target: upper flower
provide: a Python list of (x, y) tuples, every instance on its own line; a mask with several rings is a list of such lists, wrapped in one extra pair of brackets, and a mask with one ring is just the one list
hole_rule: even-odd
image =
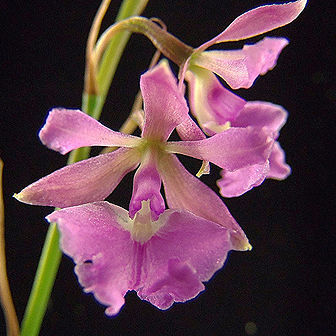
[(264, 74), (275, 66), (278, 57), (283, 48), (289, 43), (285, 38), (271, 38), (267, 37), (255, 44), (245, 46), (240, 50), (218, 50), (204, 51), (209, 47), (218, 43), (241, 40), (256, 36), (285, 25), (291, 22), (299, 15), (306, 5), (307, 0), (299, 0), (291, 3), (262, 6), (251, 10), (243, 14), (234, 20), (223, 32), (194, 50), (183, 66), (181, 76), (183, 80), (185, 75), (190, 87), (190, 94), (191, 100), (198, 99), (197, 103), (191, 102), (193, 112), (204, 130), (209, 133), (221, 131), (228, 120), (227, 114), (235, 115), (243, 108), (246, 102), (239, 97), (224, 89), (214, 74), (220, 76), (230, 87), (234, 89), (251, 87), (257, 77)]
[(306, 4), (307, 0), (299, 0), (291, 3), (269, 5), (258, 7), (243, 14), (237, 18), (221, 33), (209, 41), (196, 48), (182, 66), (181, 80), (185, 75), (189, 85), (192, 111), (205, 131), (210, 134), (223, 130), (226, 126), (228, 114), (235, 115), (242, 110), (246, 102), (242, 99), (226, 90), (218, 80), (214, 74), (220, 76), (230, 87), (234, 89), (251, 87), (257, 77), (264, 74), (275, 66), (279, 55), (282, 50), (289, 42), (283, 38), (271, 38), (267, 37), (255, 44), (245, 46), (240, 50), (218, 50), (204, 51), (209, 47), (218, 43), (242, 40), (259, 35), (292, 22), (302, 11)]
[[(220, 76), (232, 89), (249, 88), (258, 76), (264, 74), (275, 66), (279, 54), (289, 42), (283, 38), (265, 38), (254, 45), (246, 45), (240, 50), (220, 51), (216, 50), (204, 51), (209, 47), (215, 44), (230, 41), (236, 41), (249, 38), (266, 32), (287, 24), (294, 20), (301, 12), (308, 1), (300, 0), (286, 4), (262, 6), (246, 12), (237, 18), (219, 35), (197, 48), (183, 66), (182, 77), (186, 76), (189, 86), (189, 94), (191, 110), (203, 130), (210, 135), (222, 132), (233, 127), (250, 127), (267, 130), (277, 138), (279, 131), (286, 120), (287, 112), (280, 106), (264, 102), (248, 102), (224, 88), (215, 75)], [(233, 172), (222, 170), (222, 179), (218, 181), (221, 194), (228, 197), (237, 196), (258, 185), (266, 178), (282, 179), (287, 177), (290, 172), (290, 168), (285, 162), (285, 155), (278, 142), (276, 142), (266, 161), (261, 164), (253, 165), (233, 171)], [(247, 180), (244, 176), (250, 176)]]
[(280, 38), (266, 39), (254, 45), (246, 45), (242, 50), (224, 51), (203, 51), (215, 44), (224, 42), (241, 40), (262, 34), (285, 25), (293, 21), (302, 11), (306, 4), (307, 0), (299, 0), (294, 2), (283, 4), (277, 4), (262, 6), (251, 10), (238, 17), (221, 33), (209, 41), (203, 44), (194, 51), (189, 61), (190, 66), (195, 65), (212, 71), (220, 76), (233, 88), (250, 87), (257, 76), (266, 72), (274, 66), (277, 58), (282, 49), (288, 42), (284, 39)]

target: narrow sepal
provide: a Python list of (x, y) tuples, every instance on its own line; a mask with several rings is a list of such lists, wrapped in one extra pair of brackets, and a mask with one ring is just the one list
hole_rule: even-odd
[(114, 189), (128, 172), (136, 168), (140, 161), (138, 149), (122, 148), (113, 152), (95, 157), (70, 165), (58, 170), (51, 174), (44, 177), (25, 188), (20, 193), (15, 195), (18, 200), (25, 203), (36, 205), (52, 206), (61, 208), (105, 199)]

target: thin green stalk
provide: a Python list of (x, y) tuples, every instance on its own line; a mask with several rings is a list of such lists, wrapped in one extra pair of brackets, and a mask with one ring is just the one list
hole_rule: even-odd
[[(39, 334), (42, 322), (49, 300), (51, 292), (59, 266), (62, 254), (59, 248), (59, 233), (56, 224), (51, 224), (49, 228), (40, 259), (33, 286), (26, 309), (22, 323), (21, 336), (35, 336)], [(104, 55), (102, 61), (99, 71), (98, 80), (100, 91), (99, 97), (85, 94), (83, 96), (82, 109), (87, 113), (97, 119), (99, 119), (106, 96), (123, 51), (130, 36), (126, 31), (115, 36), (111, 41), (111, 43)], [(135, 15), (140, 15), (149, 0), (123, 0), (117, 19), (122, 20)], [(89, 154), (89, 149), (80, 149), (74, 151), (69, 157), (68, 164), (87, 158)]]
[(40, 259), (33, 286), (26, 309), (22, 324), (21, 332), (21, 336), (26, 336), (30, 335), (33, 336), (38, 335), (41, 325), (49, 300), (50, 295), (59, 266), (62, 254), (58, 246), (59, 234), (56, 223), (50, 224)]

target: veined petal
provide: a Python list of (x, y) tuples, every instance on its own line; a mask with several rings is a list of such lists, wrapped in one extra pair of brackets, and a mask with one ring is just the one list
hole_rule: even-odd
[(231, 235), (233, 248), (237, 250), (246, 250), (251, 248), (243, 231), (231, 215), (229, 211), (217, 194), (197, 178), (188, 172), (179, 161), (175, 155), (167, 154), (160, 161), (159, 167), (162, 180), (164, 185), (167, 202), (170, 208), (175, 209), (187, 210), (195, 215), (216, 223), (232, 231)]
[(132, 196), (129, 207), (129, 214), (132, 219), (142, 206), (142, 201), (150, 200), (150, 208), (153, 220), (157, 220), (159, 216), (165, 209), (165, 203), (163, 198), (160, 192), (161, 184), (161, 179), (156, 167), (155, 153), (149, 151), (142, 161), (140, 166), (137, 170), (134, 177), (133, 190)]
[(87, 146), (110, 146), (133, 147), (137, 146), (141, 142), (139, 138), (113, 131), (103, 125), (93, 118), (84, 113), (79, 110), (74, 110), (58, 108), (55, 108), (50, 111), (45, 124), (39, 133), (39, 136), (43, 144), (49, 148), (59, 152), (65, 154), (76, 148)]
[(276, 4), (257, 7), (239, 16), (221, 33), (209, 41), (200, 46), (196, 51), (202, 51), (214, 44), (229, 41), (236, 41), (249, 38), (272, 30), (288, 24), (298, 17), (306, 5), (307, 0), (298, 0), (298, 1), (282, 4)]
[(279, 131), (286, 122), (288, 113), (282, 106), (267, 102), (257, 101), (251, 101), (246, 104), (237, 117), (231, 124), (234, 127), (246, 127), (250, 126), (259, 128), (266, 127), (271, 131), (275, 132)]
[(291, 170), (291, 169), (289, 165), (285, 163), (285, 154), (278, 141), (277, 143), (277, 140), (274, 144), (269, 160), (270, 164), (270, 170), (267, 175), (267, 178), (269, 178), (281, 180), (287, 178), (289, 174), (290, 176)]
[(221, 77), (234, 89), (251, 87), (257, 77), (264, 74), (268, 71), (274, 68), (279, 55), (283, 48), (288, 44), (288, 40), (281, 38), (266, 38), (253, 45), (244, 45), (243, 49), (239, 50), (223, 51), (213, 50), (215, 51), (206, 51), (194, 56), (191, 63), (212, 71)]
[(225, 197), (235, 197), (239, 196), (243, 194), (254, 187), (258, 186), (263, 182), (267, 175), (269, 171), (269, 163), (267, 159), (263, 164), (257, 164), (245, 167), (232, 172), (222, 170), (221, 173), (222, 178), (217, 181), (217, 184), (220, 190), (221, 195)]
[(183, 154), (192, 157), (211, 162), (224, 169), (229, 171), (233, 171), (251, 165), (264, 163), (268, 158), (275, 140), (269, 135), (269, 130), (250, 127), (244, 128), (231, 128), (204, 140), (194, 141), (166, 142), (166, 150), (173, 153)]
[(228, 123), (234, 121), (247, 102), (223, 87), (223, 86), (211, 71), (195, 66), (193, 66), (187, 74), (187, 78), (189, 85), (189, 100), (191, 108), (191, 112), (195, 115), (202, 128), (206, 130), (209, 135), (212, 135), (222, 128), (227, 128)]
[(176, 126), (183, 122), (188, 117), (188, 109), (187, 104), (182, 94), (178, 89), (176, 79), (170, 69), (167, 61), (161, 61), (158, 65), (141, 76), (140, 85), (144, 103), (145, 119), (142, 137), (163, 141), (167, 140), (169, 136)]
[(137, 149), (121, 148), (113, 152), (101, 155), (70, 165), (58, 170), (51, 174), (44, 177), (25, 188), (18, 194), (14, 196), (20, 201), (28, 204), (50, 206), (58, 207), (62, 208), (105, 199), (115, 188), (126, 174), (130, 171), (136, 168), (140, 161), (140, 157)]
[(61, 235), (61, 247), (66, 254), (73, 258), (76, 264), (75, 271), (81, 284), (86, 292), (93, 292), (98, 301), (107, 306), (106, 315), (116, 315), (124, 303), (124, 297), (127, 291), (133, 289), (137, 291), (140, 298), (145, 299), (161, 309), (168, 309), (174, 302), (184, 302), (194, 297), (205, 288), (201, 282), (209, 280), (216, 271), (222, 267), (228, 252), (232, 248), (230, 240), (230, 230), (217, 224), (184, 211), (167, 210), (160, 217), (160, 229), (146, 242), (141, 244), (132, 240), (129, 230), (132, 224), (125, 210), (107, 202), (97, 202), (55, 211), (46, 218), (51, 222), (57, 222)]

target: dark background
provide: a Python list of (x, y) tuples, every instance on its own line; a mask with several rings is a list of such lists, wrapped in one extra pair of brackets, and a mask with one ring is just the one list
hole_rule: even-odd
[[(334, 188), (331, 164), (335, 149), (334, 136), (334, 115), (336, 104), (336, 84), (331, 70), (335, 57), (335, 14), (325, 1), (311, 0), (305, 10), (295, 22), (266, 35), (287, 37), (291, 42), (282, 53), (275, 69), (259, 79), (250, 90), (238, 90), (239, 94), (247, 100), (264, 100), (283, 105), (289, 112), (289, 119), (282, 131), (280, 140), (293, 171), (286, 181), (279, 182), (270, 180), (239, 198), (225, 200), (230, 210), (245, 231), (254, 248), (251, 252), (232, 252), (224, 268), (216, 274), (197, 298), (185, 304), (176, 304), (167, 311), (161, 311), (137, 298), (134, 292), (127, 294), (125, 306), (117, 317), (109, 318), (104, 315), (104, 307), (96, 302), (91, 295), (83, 294), (73, 272), (73, 261), (64, 256), (40, 335), (246, 335), (245, 326), (248, 321), (257, 325), (257, 335), (264, 336), (304, 335), (310, 336), (335, 334), (335, 321), (332, 317), (335, 303), (335, 282), (333, 262), (335, 257), (335, 223), (330, 195)], [(52, 209), (21, 204), (10, 196), (35, 180), (63, 166), (67, 158), (45, 148), (39, 141), (37, 134), (45, 119), (48, 110), (55, 106), (80, 108), (83, 83), (85, 43), (99, 1), (8, 1), (1, 1), (2, 49), (1, 60), (0, 155), (5, 164), (4, 177), (4, 192), (6, 211), (6, 240), (8, 271), (18, 318), (22, 318), (48, 225), (43, 219)], [(197, 46), (221, 32), (234, 18), (247, 10), (269, 2), (240, 0), (176, 1), (150, 1), (143, 15), (148, 17), (159, 16), (168, 26), (168, 30), (190, 45)], [(154, 50), (151, 44), (142, 36), (133, 36), (126, 50), (109, 95), (102, 119), (105, 124), (113, 129), (118, 129), (128, 114), (138, 87), (139, 75), (145, 71)], [(109, 200), (125, 207), (130, 195), (131, 176), (118, 187)], [(113, 1), (104, 22), (105, 28), (112, 23), (120, 1)], [(201, 178), (215, 188), (217, 170), (213, 167), (213, 176)], [(186, 162), (193, 173), (198, 168), (196, 162)], [(4, 333), (3, 317), (0, 316), (0, 334)], [(225, 47), (241, 47), (243, 43), (236, 43)], [(260, 37), (249, 41), (256, 42)]]

